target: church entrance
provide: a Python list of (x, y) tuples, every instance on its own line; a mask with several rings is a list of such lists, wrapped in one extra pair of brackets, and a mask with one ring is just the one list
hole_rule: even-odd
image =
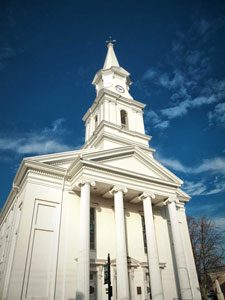
[(97, 272), (95, 271), (90, 271), (90, 300), (97, 300)]

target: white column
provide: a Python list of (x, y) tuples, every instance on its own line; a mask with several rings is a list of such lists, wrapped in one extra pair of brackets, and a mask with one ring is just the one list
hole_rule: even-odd
[(218, 300), (224, 300), (224, 296), (221, 289), (218, 279), (216, 279), (215, 282), (216, 292)]
[(135, 300), (135, 292), (134, 277), (134, 267), (132, 267), (129, 272), (130, 284), (130, 290), (131, 296), (130, 294), (131, 300)]
[(180, 225), (178, 219), (176, 207), (176, 199), (174, 198), (169, 198), (166, 202), (166, 203), (168, 207), (169, 217), (171, 225), (172, 236), (173, 240), (175, 256), (176, 263), (179, 283), (181, 298), (183, 300), (189, 300), (193, 299), (188, 271), (186, 262), (185, 255), (180, 229)]
[(156, 239), (155, 232), (153, 216), (151, 198), (155, 198), (154, 194), (143, 193), (139, 198), (144, 201), (143, 202), (144, 213), (145, 225), (147, 245), (148, 260), (150, 279), (152, 299), (155, 300), (162, 300), (164, 299), (162, 282), (161, 278), (159, 262), (158, 252)]
[(103, 274), (102, 276), (103, 271), (103, 267), (101, 264), (98, 268), (97, 275), (97, 299), (100, 299), (98, 300), (102, 299), (102, 287), (103, 283), (102, 280)]
[(112, 191), (111, 191), (114, 195), (115, 218), (116, 232), (116, 257), (117, 279), (117, 300), (130, 300), (129, 293), (129, 285), (128, 272), (127, 259), (126, 238), (125, 227), (124, 212), (123, 193), (125, 193), (128, 191), (124, 188), (118, 187), (114, 187)]
[(90, 191), (91, 185), (94, 185), (94, 182), (83, 182), (79, 184), (81, 186), (80, 205), (80, 226), (79, 228), (80, 232), (79, 249), (78, 266), (77, 283), (76, 300), (89, 300), (89, 289), (90, 267), (90, 210)]

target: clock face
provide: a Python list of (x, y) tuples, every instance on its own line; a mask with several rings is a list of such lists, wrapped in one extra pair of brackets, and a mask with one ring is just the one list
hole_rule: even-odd
[(122, 86), (118, 85), (115, 86), (115, 87), (118, 92), (123, 93), (125, 92), (124, 88)]

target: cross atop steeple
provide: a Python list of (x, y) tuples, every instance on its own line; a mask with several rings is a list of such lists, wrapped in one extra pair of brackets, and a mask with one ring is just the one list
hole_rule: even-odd
[(117, 41), (111, 38), (113, 37), (109, 36), (109, 38), (106, 42), (107, 46), (110, 44), (114, 45), (116, 42)]
[(109, 40), (106, 41), (108, 49), (108, 50), (104, 64), (103, 69), (108, 69), (112, 67), (119, 67), (119, 64), (113, 48), (114, 44), (116, 41), (117, 40), (113, 40), (111, 36), (109, 36)]

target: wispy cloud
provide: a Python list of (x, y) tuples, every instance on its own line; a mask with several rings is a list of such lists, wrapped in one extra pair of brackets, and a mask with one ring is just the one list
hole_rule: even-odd
[[(157, 155), (159, 161), (168, 167), (174, 170), (182, 173), (190, 177), (191, 175), (192, 180), (186, 180), (183, 187), (186, 192), (192, 196), (207, 195), (211, 195), (219, 193), (225, 190), (225, 158), (221, 157), (216, 157), (209, 159), (204, 159), (200, 164), (192, 166), (188, 166), (179, 161), (179, 160), (167, 158)], [(211, 179), (207, 181), (206, 176), (201, 176), (201, 180), (195, 178), (201, 174), (204, 173), (211, 177)]]
[[(163, 64), (147, 69), (142, 77), (142, 81), (150, 86), (154, 85), (165, 89), (169, 94), (170, 101), (168, 106), (160, 110), (155, 112), (161, 122), (167, 121), (167, 125), (173, 119), (186, 115), (192, 109), (198, 108), (202, 106), (212, 105), (225, 100), (225, 78), (217, 78), (213, 77), (211, 71), (212, 65), (210, 60), (212, 49), (203, 44), (210, 39), (212, 30), (214, 24), (207, 22), (204, 18), (194, 22), (191, 28), (185, 32), (178, 32), (176, 37), (172, 44), (171, 50)], [(210, 120), (216, 119), (224, 123), (224, 113), (218, 111), (215, 106), (215, 110), (209, 116)], [(160, 123), (153, 118), (151, 122), (154, 128)], [(161, 129), (165, 128), (163, 125)], [(219, 109), (223, 108), (219, 106)]]
[(11, 152), (19, 154), (40, 154), (56, 152), (71, 150), (72, 148), (71, 146), (64, 143), (61, 137), (65, 134), (65, 130), (62, 125), (65, 120), (63, 119), (56, 119), (49, 128), (47, 127), (37, 131), (18, 133), (16, 137), (9, 137), (5, 138), (0, 136), (0, 152)]
[(145, 120), (147, 124), (150, 122), (151, 122), (151, 123), (154, 127), (155, 128), (162, 129), (166, 129), (169, 125), (169, 121), (167, 120), (162, 120), (157, 113), (152, 110), (146, 110), (145, 115)]
[(188, 194), (192, 196), (196, 196), (201, 195), (205, 193), (207, 189), (207, 186), (202, 182), (186, 181), (184, 187), (184, 189)]
[(215, 224), (215, 225), (217, 228), (218, 229), (224, 232), (225, 224), (225, 217), (214, 217), (213, 220)]
[(214, 182), (212, 185), (212, 187), (209, 187), (208, 184), (203, 181), (193, 182), (195, 181), (186, 181), (183, 188), (189, 195), (194, 196), (207, 195), (211, 195), (219, 193), (225, 190), (225, 181), (219, 182)]
[(215, 124), (220, 124), (221, 126), (225, 126), (225, 103), (220, 103), (216, 105), (213, 111), (209, 112), (208, 116), (210, 123), (210, 124), (217, 123)]
[(193, 174), (197, 174), (205, 172), (210, 172), (222, 174), (225, 174), (225, 158), (221, 157), (216, 157), (209, 159), (204, 159), (199, 165), (195, 166), (187, 166), (180, 162), (179, 160), (162, 157), (163, 156), (158, 155), (159, 160), (164, 164), (169, 167), (171, 167), (173, 170), (185, 173)]

